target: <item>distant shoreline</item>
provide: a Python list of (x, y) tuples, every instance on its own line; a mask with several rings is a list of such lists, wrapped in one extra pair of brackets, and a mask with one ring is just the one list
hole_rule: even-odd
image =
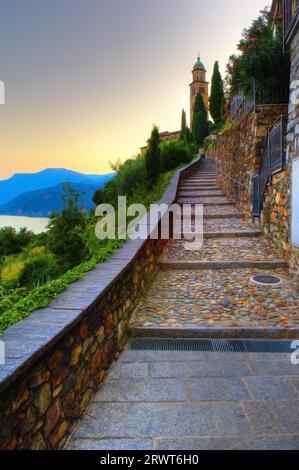
[(27, 216), (5, 215), (0, 215), (0, 229), (6, 227), (12, 227), (19, 231), (22, 228), (26, 228), (31, 231), (37, 234), (41, 233), (47, 230), (47, 226), (49, 222), (50, 218), (40, 217)]

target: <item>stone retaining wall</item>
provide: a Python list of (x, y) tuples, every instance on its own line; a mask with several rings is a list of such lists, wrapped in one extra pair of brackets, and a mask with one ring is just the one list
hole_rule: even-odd
[[(252, 219), (252, 193), (251, 176), (259, 170), (263, 150), (268, 129), (277, 118), (282, 115), (287, 115), (287, 106), (260, 106), (256, 111), (251, 113), (246, 117), (232, 124), (232, 128), (224, 132), (218, 136), (216, 151), (210, 152), (210, 157), (214, 159), (218, 166), (220, 171), (217, 182), (225, 191), (228, 198), (233, 200), (248, 220)], [(284, 169), (273, 176), (271, 185), (266, 189), (261, 217), (261, 228), (273, 247), (289, 264), (292, 270), (298, 269), (299, 263), (299, 250), (291, 245), (291, 235), (290, 231), (291, 223), (291, 156), (294, 143), (294, 134), (288, 140), (287, 154), (289, 157)], [(232, 177), (245, 186), (240, 186), (235, 182), (228, 178), (223, 173)], [(291, 126), (289, 121), (289, 133), (294, 132), (295, 124)], [(297, 114), (297, 123), (299, 122)]]
[[(37, 311), (5, 332), (0, 338), (4, 342), (6, 350), (6, 364), (0, 367), (0, 449), (61, 449), (101, 383), (105, 378), (107, 371), (121, 349), (127, 336), (130, 317), (138, 303), (142, 292), (155, 275), (157, 267), (157, 261), (166, 242), (159, 240), (129, 241), (106, 262), (74, 284), (46, 309)], [(182, 174), (188, 171), (189, 166), (186, 170), (182, 170), (175, 175), (161, 202), (169, 205), (175, 200), (179, 181)], [(147, 219), (140, 223), (147, 226), (147, 233), (151, 233)]]
[[(264, 147), (268, 129), (275, 120), (281, 115), (287, 113), (287, 106), (261, 106), (256, 111), (251, 113), (245, 118), (239, 120), (233, 123), (231, 128), (218, 136), (216, 151), (211, 153), (221, 172), (217, 178), (217, 182), (225, 191), (227, 196), (236, 203), (237, 207), (243, 212), (247, 219), (251, 219), (252, 215), (252, 199), (251, 176), (259, 170), (262, 152)], [(230, 176), (243, 185), (242, 187), (224, 175)]]

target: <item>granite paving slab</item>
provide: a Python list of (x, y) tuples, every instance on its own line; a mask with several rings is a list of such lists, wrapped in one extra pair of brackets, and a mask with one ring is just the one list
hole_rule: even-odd
[[(280, 378), (255, 376), (251, 364), (260, 354), (230, 353), (226, 356), (218, 353), (171, 351), (147, 351), (125, 350), (115, 364), (114, 369), (121, 368), (125, 362), (129, 376), (134, 376), (143, 359), (149, 371), (148, 375), (142, 379), (107, 379), (96, 394), (85, 415), (67, 445), (67, 449), (86, 450), (234, 450), (270, 450), (297, 449), (299, 444), (299, 400), (297, 396), (290, 396), (290, 390), (287, 386), (283, 395), (281, 385), (290, 384), (293, 377), (287, 375), (290, 371), (286, 367), (285, 354), (277, 354), (278, 362), (283, 362), (285, 375)], [(274, 380), (281, 393), (280, 398), (266, 400), (259, 395), (261, 390), (269, 397), (273, 392)], [(266, 355), (264, 364), (273, 362), (272, 355)]]

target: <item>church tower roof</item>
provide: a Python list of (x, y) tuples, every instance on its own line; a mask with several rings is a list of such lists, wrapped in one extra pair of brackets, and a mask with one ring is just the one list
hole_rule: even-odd
[(196, 63), (195, 62), (193, 70), (206, 70), (204, 65), (202, 61), (201, 60), (200, 56), (198, 54), (198, 57)]

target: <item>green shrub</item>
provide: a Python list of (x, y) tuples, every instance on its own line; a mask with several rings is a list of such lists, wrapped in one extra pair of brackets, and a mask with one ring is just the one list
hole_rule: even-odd
[(137, 187), (146, 184), (146, 175), (145, 158), (140, 156), (135, 160), (130, 160), (126, 161), (124, 165), (120, 168), (119, 177), (120, 195), (124, 195), (131, 196), (134, 192)]
[(24, 267), (20, 275), (19, 280), (20, 285), (32, 288), (44, 284), (49, 281), (58, 276), (60, 270), (57, 261), (54, 256), (50, 253), (44, 252), (35, 257), (27, 262)]
[(34, 239), (34, 234), (25, 228), (20, 229), (18, 232), (12, 227), (5, 227), (0, 230), (0, 257), (7, 256), (21, 252), (21, 250), (30, 244)]
[(48, 241), (48, 249), (57, 256), (58, 260), (64, 268), (65, 271), (79, 264), (83, 261), (87, 259), (88, 253), (84, 240), (84, 233), (87, 218), (78, 205), (80, 195), (67, 184), (64, 189), (64, 206), (60, 214), (54, 215), (51, 219), (49, 224)]
[(0, 308), (0, 333), (15, 323), (23, 319), (35, 310), (48, 306), (51, 301), (56, 298), (71, 284), (79, 279), (89, 271), (95, 268), (97, 264), (108, 259), (115, 250), (121, 246), (123, 242), (118, 240), (109, 240), (104, 248), (100, 249), (96, 256), (95, 256), (90, 260), (68, 271), (59, 278), (48, 283), (40, 287), (34, 289), (24, 298), (18, 294), (18, 289), (15, 294), (16, 298), (14, 300), (12, 295), (4, 298), (3, 301), (7, 303), (5, 310), (1, 314), (1, 305)]
[(28, 295), (28, 290), (24, 288), (19, 288), (12, 290), (8, 291), (8, 294), (2, 285), (1, 287), (0, 285), (0, 314), (1, 314), (10, 309), (16, 303)]
[(186, 141), (178, 140), (176, 141), (170, 141), (166, 142), (161, 145), (161, 166), (163, 172), (169, 171), (176, 168), (181, 165), (191, 162), (195, 154), (195, 150), (194, 146), (187, 144)]
[(146, 177), (145, 158), (139, 155), (134, 159), (129, 159), (119, 167), (117, 176), (112, 180), (107, 183), (104, 187), (96, 191), (93, 197), (93, 200), (97, 206), (104, 203), (111, 204), (115, 207), (117, 206), (117, 200), (118, 196), (132, 196), (136, 190), (137, 187), (146, 185)]
[(1, 274), (0, 278), (2, 286), (7, 290), (14, 289), (19, 286), (20, 282), (20, 277), (25, 265), (25, 261), (22, 256), (18, 255), (19, 256), (10, 256), (6, 258), (1, 268)]

